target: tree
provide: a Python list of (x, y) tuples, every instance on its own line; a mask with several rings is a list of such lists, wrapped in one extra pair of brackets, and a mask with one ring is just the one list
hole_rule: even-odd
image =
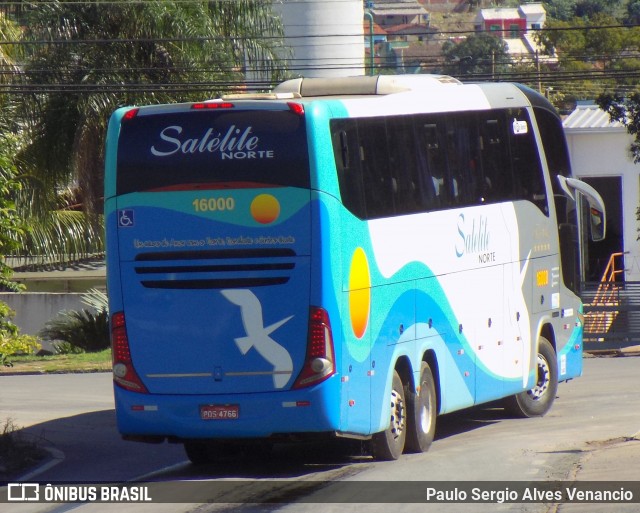
[(561, 21), (567, 21), (575, 16), (575, 12), (576, 0), (555, 0), (544, 3), (549, 18)]
[(599, 107), (608, 113), (611, 121), (616, 121), (622, 123), (626, 128), (628, 133), (634, 136), (634, 140), (631, 144), (630, 149), (631, 154), (635, 163), (640, 163), (640, 93), (636, 92), (626, 96), (614, 93), (603, 93), (597, 99), (597, 103)]
[[(98, 216), (102, 209), (104, 139), (109, 116), (119, 105), (165, 103), (206, 98), (242, 85), (248, 66), (258, 68), (269, 81), (277, 80), (284, 71), (277, 53), (281, 47), (283, 30), (279, 21), (271, 15), (270, 1), (258, 0), (171, 2), (156, 0), (121, 2), (76, 2), (72, 0), (58, 0), (38, 4), (38, 8), (26, 11), (24, 41), (28, 49), (22, 76), (25, 87), (35, 91), (22, 97), (19, 118), (27, 144), (18, 155), (28, 183), (20, 197), (20, 205), (46, 222), (40, 238), (32, 238), (34, 248), (40, 243), (53, 243), (58, 230), (64, 234), (72, 225), (74, 233), (90, 238), (92, 242), (100, 242)], [(61, 191), (73, 188), (75, 209), (61, 203)], [(81, 223), (85, 213), (92, 224)], [(82, 247), (82, 240), (76, 242), (75, 247)]]
[(627, 4), (625, 22), (630, 25), (636, 25), (640, 23), (640, 0), (629, 0), (629, 3)]
[(449, 41), (445, 42), (442, 49), (445, 58), (444, 73), (460, 77), (482, 76), (493, 79), (499, 74), (507, 71), (511, 63), (506, 44), (502, 39), (485, 31), (468, 37), (462, 42), (456, 43)]
[(24, 234), (26, 228), (22, 218), (18, 215), (12, 198), (16, 191), (20, 188), (20, 184), (15, 178), (16, 171), (11, 160), (6, 158), (15, 142), (0, 133), (0, 290), (8, 290), (15, 291), (20, 290), (19, 286), (11, 280), (13, 272), (10, 266), (6, 264), (5, 256), (13, 253), (18, 246), (17, 239)]
[(567, 101), (586, 99), (592, 100), (605, 89), (623, 85), (634, 85), (637, 80), (634, 73), (638, 70), (634, 67), (636, 60), (631, 57), (640, 51), (640, 30), (636, 27), (621, 28), (619, 21), (610, 15), (600, 12), (588, 20), (581, 18), (575, 18), (569, 21), (550, 20), (547, 25), (547, 29), (536, 34), (536, 38), (544, 49), (544, 54), (557, 56), (558, 62), (554, 88), (563, 92)]
[[(21, 188), (21, 184), (18, 178), (18, 171), (14, 157), (20, 146), (20, 139), (16, 132), (13, 116), (14, 112), (13, 105), (7, 93), (1, 93), (0, 98), (0, 126), (5, 127), (0, 132), (0, 290), (20, 290), (19, 286), (11, 280), (13, 272), (7, 263), (5, 257), (13, 253), (18, 245), (17, 241), (25, 232), (26, 226), (16, 210), (14, 199)], [(17, 60), (21, 55), (21, 49), (20, 45), (4, 44), (0, 46), (0, 66), (9, 72), (0, 74), (0, 83), (4, 86), (12, 82), (12, 72), (18, 72)], [(17, 41), (20, 36), (20, 28), (5, 16), (0, 13), (0, 41)], [(4, 307), (4, 303), (0, 303), (0, 307)], [(0, 312), (0, 322), (3, 317)]]

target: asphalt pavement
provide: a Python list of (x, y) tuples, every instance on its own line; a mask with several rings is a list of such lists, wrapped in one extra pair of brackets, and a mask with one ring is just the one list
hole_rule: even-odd
[[(631, 436), (612, 440), (594, 442), (584, 450), (584, 455), (574, 468), (573, 475), (567, 476), (567, 481), (576, 481), (580, 482), (593, 481), (615, 481), (621, 486), (628, 481), (638, 483), (640, 479), (640, 431)], [(587, 504), (583, 503), (575, 504), (566, 503), (550, 507), (549, 513), (602, 513), (602, 504)], [(18, 481), (37, 480), (39, 475), (47, 472), (61, 455), (52, 452), (51, 458), (43, 462), (40, 467), (31, 469)], [(607, 513), (621, 512), (622, 513), (640, 511), (640, 505), (636, 504), (627, 504), (608, 505)], [(640, 345), (622, 350), (619, 356), (640, 356)], [(640, 428), (640, 416), (637, 428)]]

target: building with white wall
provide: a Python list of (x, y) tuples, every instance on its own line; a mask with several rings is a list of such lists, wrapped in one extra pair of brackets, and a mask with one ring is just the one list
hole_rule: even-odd
[(608, 114), (592, 103), (579, 104), (563, 123), (571, 157), (574, 175), (593, 185), (602, 194), (607, 210), (607, 237), (604, 242), (591, 244), (590, 250), (594, 261), (599, 260), (601, 267), (611, 253), (618, 251), (625, 252), (624, 261), (624, 277), (626, 281), (640, 281), (640, 243), (638, 239), (638, 222), (636, 218), (636, 211), (640, 205), (640, 166), (634, 163), (630, 150), (630, 146), (634, 139), (620, 122), (611, 122)]

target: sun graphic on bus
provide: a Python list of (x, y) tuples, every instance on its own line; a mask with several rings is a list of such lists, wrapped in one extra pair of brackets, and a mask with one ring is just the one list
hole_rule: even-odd
[(280, 211), (280, 204), (276, 198), (269, 194), (260, 194), (253, 199), (250, 208), (251, 215), (258, 223), (267, 224), (274, 222), (279, 217)]
[(371, 283), (369, 267), (366, 255), (362, 248), (357, 248), (352, 257), (349, 279), (349, 307), (352, 329), (355, 336), (359, 339), (363, 337), (367, 329), (369, 318), (371, 299)]

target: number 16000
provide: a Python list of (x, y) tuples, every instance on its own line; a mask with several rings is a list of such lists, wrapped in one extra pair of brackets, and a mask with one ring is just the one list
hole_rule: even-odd
[(231, 197), (224, 198), (223, 196), (219, 198), (205, 198), (195, 199), (192, 203), (193, 207), (196, 212), (230, 211), (235, 209), (235, 200)]

